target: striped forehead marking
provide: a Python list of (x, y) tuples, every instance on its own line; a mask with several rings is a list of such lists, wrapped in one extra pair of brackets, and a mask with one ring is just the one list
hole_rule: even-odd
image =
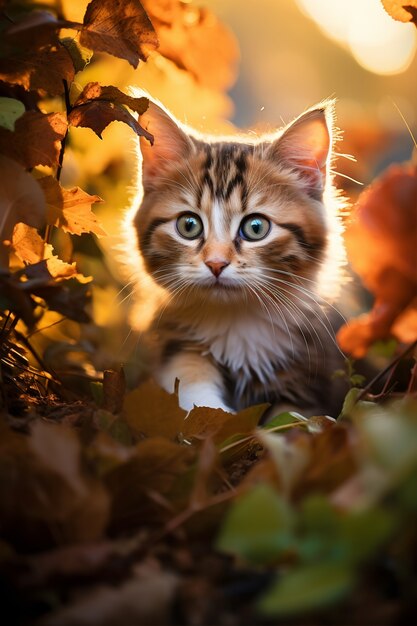
[(235, 189), (240, 189), (241, 207), (243, 212), (246, 208), (248, 192), (245, 176), (247, 168), (247, 157), (253, 151), (251, 146), (246, 146), (234, 143), (219, 143), (217, 144), (204, 144), (204, 150), (206, 154), (201, 180), (201, 190), (200, 201), (204, 188), (208, 188), (209, 192), (213, 199), (216, 198), (223, 201), (228, 201)]

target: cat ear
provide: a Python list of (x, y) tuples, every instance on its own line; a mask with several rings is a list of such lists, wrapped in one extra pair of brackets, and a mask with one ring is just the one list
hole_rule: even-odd
[(331, 145), (332, 142), (328, 123), (328, 119), (332, 114), (332, 104), (305, 112), (285, 129), (283, 133), (270, 146), (268, 156), (276, 162), (283, 162), (295, 169), (299, 175), (301, 181), (305, 186), (306, 192), (315, 199), (321, 199), (326, 177)]
[(191, 141), (185, 132), (181, 129), (173, 118), (164, 109), (153, 102), (149, 100), (149, 106), (146, 112), (140, 116), (141, 125), (154, 136), (154, 142), (152, 146), (144, 137), (140, 137), (140, 144), (143, 160), (143, 185), (145, 189), (153, 187), (157, 182), (160, 175), (171, 165), (179, 162), (187, 157), (192, 149), (192, 145)]

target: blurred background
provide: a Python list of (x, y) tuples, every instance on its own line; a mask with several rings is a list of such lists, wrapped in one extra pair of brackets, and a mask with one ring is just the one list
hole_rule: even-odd
[[(94, 56), (92, 63), (76, 77), (71, 93), (74, 99), (88, 81), (98, 81), (103, 85), (114, 85), (125, 91), (131, 86), (143, 88), (160, 100), (181, 120), (200, 130), (214, 133), (233, 132), (235, 128), (265, 130), (282, 126), (307, 108), (329, 97), (337, 97), (337, 124), (344, 132), (337, 151), (355, 156), (356, 162), (341, 157), (337, 164), (337, 183), (351, 200), (390, 162), (409, 160), (413, 149), (412, 131), (417, 125), (417, 30), (414, 25), (396, 22), (386, 14), (380, 0), (327, 0), (203, 0), (199, 1), (143, 0), (161, 43), (159, 50), (135, 70), (125, 61), (103, 54)], [(120, 244), (119, 225), (131, 200), (136, 173), (135, 147), (138, 139), (126, 125), (114, 122), (104, 133), (102, 141), (89, 129), (71, 128), (70, 143), (65, 155), (62, 183), (66, 186), (78, 185), (89, 192), (99, 194), (106, 202), (94, 207), (110, 236), (98, 241), (87, 235), (75, 238), (75, 244), (68, 245), (68, 258), (75, 258), (84, 273), (94, 275), (93, 310), (95, 324), (82, 330), (71, 322), (60, 323), (39, 335), (40, 350), (53, 360), (73, 359), (85, 368), (85, 351), (90, 353), (93, 368), (99, 370), (125, 362), (132, 385), (143, 370), (147, 358), (141, 352), (140, 336), (132, 334), (128, 320), (135, 287), (121, 269), (114, 251)], [(88, 0), (63, 0), (64, 13), (69, 19), (82, 20)], [(58, 341), (76, 346), (71, 352), (56, 350)], [(352, 299), (347, 305), (354, 316), (363, 306)], [(56, 241), (64, 259), (67, 243)], [(58, 110), (62, 103), (50, 102), (50, 110)]]

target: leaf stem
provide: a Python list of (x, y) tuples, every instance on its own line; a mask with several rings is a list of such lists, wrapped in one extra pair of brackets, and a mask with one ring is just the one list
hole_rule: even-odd
[(417, 347), (417, 339), (407, 346), (402, 352), (380, 372), (366, 385), (358, 395), (354, 403), (356, 404), (365, 397), (372, 388), (375, 383), (379, 382), (379, 380), (400, 362), (400, 361)]
[[(58, 160), (58, 165), (56, 175), (56, 179), (59, 183), (61, 176), (65, 151), (68, 135), (68, 125), (66, 132), (61, 142), (61, 147)], [(64, 91), (64, 97), (67, 116), (68, 117), (71, 111), (71, 105), (70, 101), (69, 88), (67, 80), (63, 79)], [(49, 243), (52, 235), (53, 225), (48, 224), (45, 231), (45, 243)]]

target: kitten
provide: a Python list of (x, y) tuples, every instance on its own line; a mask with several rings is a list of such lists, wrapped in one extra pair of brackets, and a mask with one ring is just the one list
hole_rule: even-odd
[(236, 411), (255, 403), (270, 402), (279, 410), (293, 407), (310, 415), (334, 410), (334, 384), (331, 379), (338, 354), (330, 321), (323, 304), (322, 286), (336, 294), (344, 254), (338, 215), (342, 202), (333, 188), (329, 168), (332, 157), (333, 103), (328, 102), (306, 112), (281, 131), (257, 138), (253, 135), (223, 139), (201, 136), (175, 121), (163, 107), (152, 102), (140, 121), (156, 138), (153, 146), (141, 138), (143, 194), (134, 221), (145, 280), (152, 279), (149, 294), (159, 289), (162, 299), (155, 311), (147, 332), (154, 358), (154, 377), (168, 391), (172, 393), (179, 379), (179, 403), (186, 411), (197, 405)]

